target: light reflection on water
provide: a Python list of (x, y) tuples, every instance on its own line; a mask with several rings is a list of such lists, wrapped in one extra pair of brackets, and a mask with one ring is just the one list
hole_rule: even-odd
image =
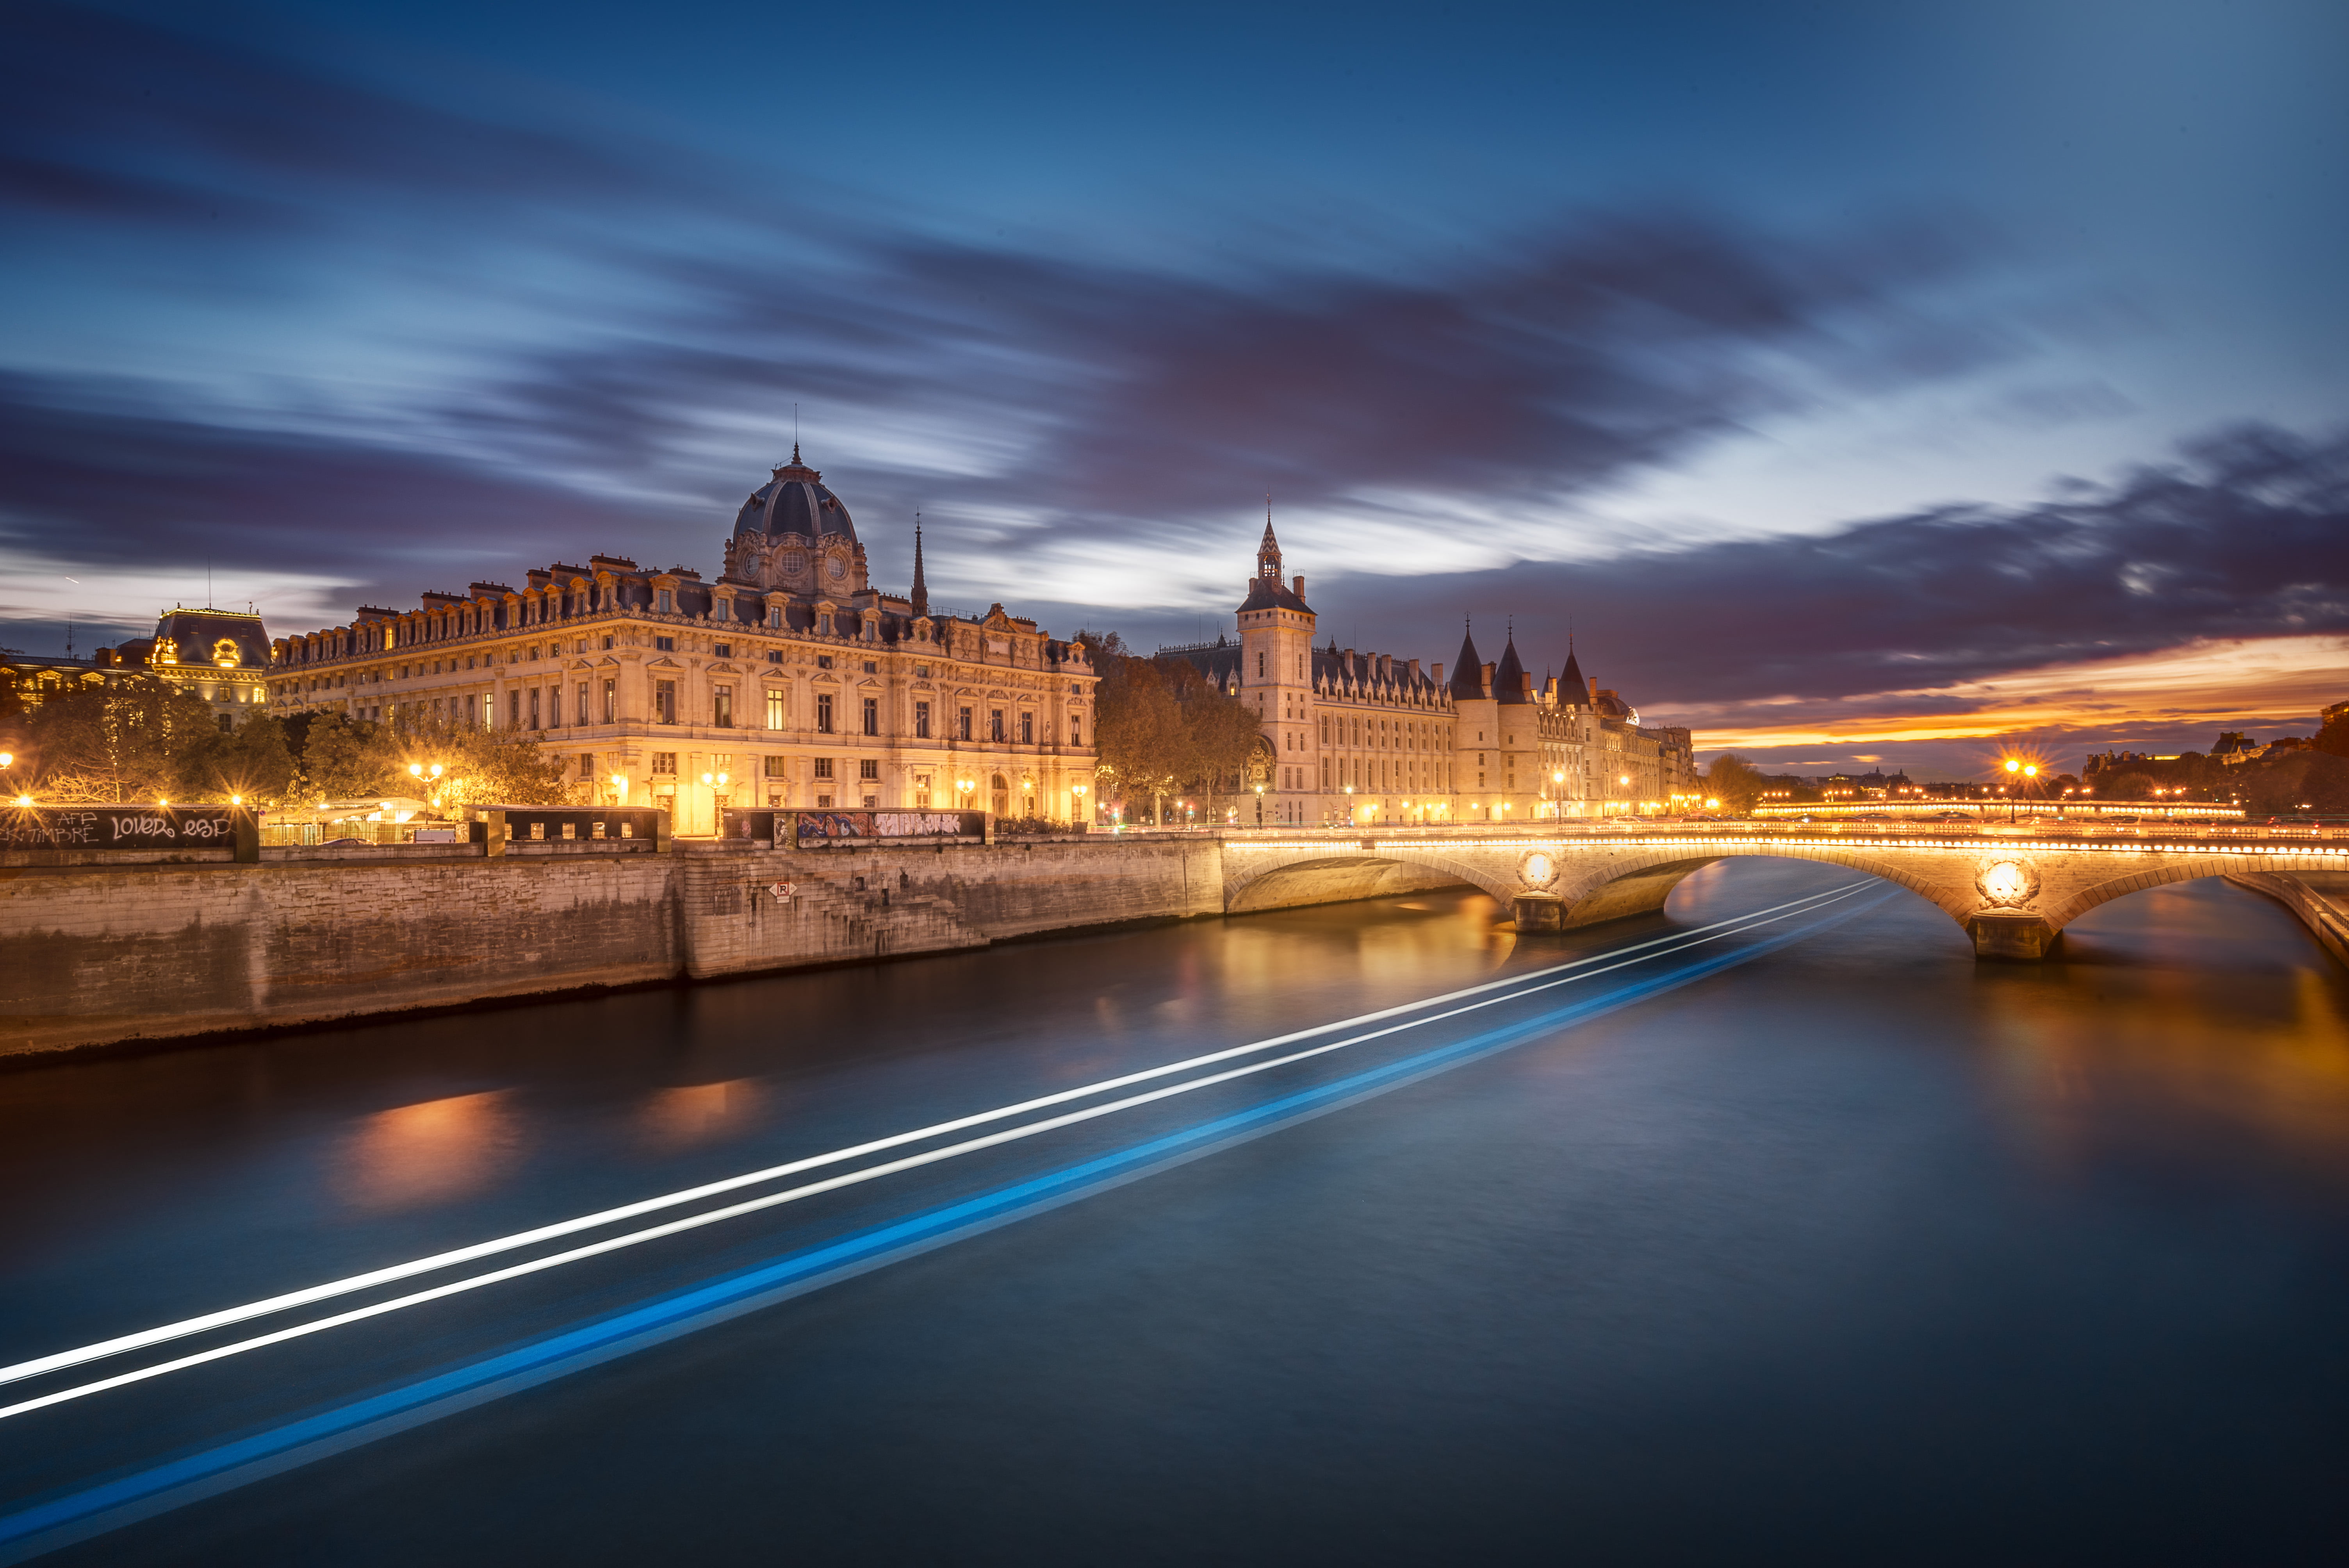
[[(2212, 882), (2135, 895), (2091, 912), (2046, 965), (1980, 965), (1949, 916), (1905, 892), (1809, 941), (1555, 1037), (1021, 1225), (439, 1429), (373, 1482), (356, 1465), (239, 1502), (109, 1546), (129, 1561), (337, 1561), (732, 1560), (784, 1536), (809, 1560), (1322, 1561), (2316, 1561), (2289, 1533), (2325, 1511), (2349, 1454), (2349, 979), (2272, 903)], [(259, 1200), (317, 1185), (334, 1194), (305, 1241), (364, 1261), (477, 1236), (1413, 997), (1654, 933), (1654, 923), (1542, 941), (1495, 931), (1492, 900), (1440, 893), (664, 994), (638, 995), (0, 1079), (0, 1184), (50, 1195), (65, 1220), (0, 1286), (0, 1325), (24, 1341), (58, 1342), (85, 1308), (160, 1320), (163, 1246), (183, 1245), (178, 1290), (243, 1300), (234, 1266), (279, 1267), (300, 1216)], [(1689, 876), (1669, 915), (1696, 924), (1849, 880), (1835, 868), (1739, 861)], [(0, 1243), (35, 1230), (0, 1209)]]
[(513, 1163), (521, 1132), (500, 1091), (485, 1091), (401, 1106), (368, 1116), (347, 1140), (330, 1178), (333, 1187), (349, 1208), (365, 1212), (385, 1212), (448, 1203), (475, 1195), (492, 1184)]

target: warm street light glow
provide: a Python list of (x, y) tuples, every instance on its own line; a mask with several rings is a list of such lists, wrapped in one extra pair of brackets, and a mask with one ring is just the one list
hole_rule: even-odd
[(16, 798), (15, 804), (21, 808), (31, 808), (35, 803), (33, 798), (28, 794), (22, 794)]
[(242, 802), (242, 799), (241, 794), (233, 793), (231, 803), (233, 807), (241, 806)]
[(11, 768), (15, 759), (12, 753), (0, 750), (0, 769)]

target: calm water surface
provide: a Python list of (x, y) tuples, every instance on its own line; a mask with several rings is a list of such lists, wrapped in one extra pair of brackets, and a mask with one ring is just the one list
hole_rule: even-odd
[[(0, 1512), (195, 1453), (702, 1280), (1408, 1057), (1506, 1022), (1525, 1043), (857, 1278), (65, 1548), (54, 1563), (1194, 1562), (2341, 1562), (2349, 1514), (2349, 981), (2279, 906), (2209, 882), (2123, 899), (2073, 926), (2059, 964), (1981, 967), (1945, 915), (1871, 883), (1837, 923), (1766, 954), (1750, 933), (1702, 950), (1751, 960), (1578, 1023), (1499, 1010), (520, 1282), (0, 1422)], [(1748, 860), (1692, 876), (1665, 916), (1537, 944), (1495, 932), (1482, 896), (1443, 894), (0, 1075), (0, 1362), (19, 1359), (1017, 1099), (1606, 951), (1842, 884), (1833, 868)]]

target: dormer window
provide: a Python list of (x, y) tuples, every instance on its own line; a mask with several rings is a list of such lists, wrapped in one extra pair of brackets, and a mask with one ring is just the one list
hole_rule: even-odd
[(657, 612), (661, 614), (673, 614), (674, 600), (672, 591), (667, 588), (657, 590)]
[(714, 600), (711, 614), (712, 620), (723, 622), (730, 619), (731, 614), (730, 609), (731, 600), (722, 597)]

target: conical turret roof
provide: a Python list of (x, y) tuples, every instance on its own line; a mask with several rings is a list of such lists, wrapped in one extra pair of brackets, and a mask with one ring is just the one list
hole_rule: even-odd
[(1525, 704), (1527, 700), (1526, 674), (1515, 646), (1512, 633), (1495, 671), (1494, 681), (1494, 696), (1498, 702), (1506, 704)]
[(1589, 702), (1589, 684), (1581, 670), (1570, 643), (1568, 659), (1560, 682), (1560, 701), (1568, 706), (1588, 706)]
[(1483, 686), (1483, 663), (1474, 645), (1472, 631), (1464, 630), (1464, 641), (1449, 685), (1451, 694), (1456, 701), (1480, 699), (1486, 695)]

